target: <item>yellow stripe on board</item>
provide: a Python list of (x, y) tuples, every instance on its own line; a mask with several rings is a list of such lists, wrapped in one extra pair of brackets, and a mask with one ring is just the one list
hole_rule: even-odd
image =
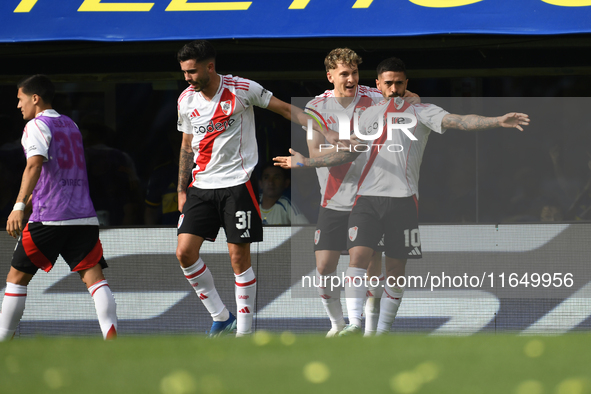
[(101, 3), (101, 0), (85, 0), (79, 8), (77, 12), (149, 12), (155, 3)]
[(357, 0), (353, 6), (351, 7), (354, 8), (367, 8), (372, 4), (373, 0)]
[(168, 6), (164, 11), (228, 11), (247, 10), (253, 2), (212, 2), (192, 3), (188, 3), (187, 0), (172, 0)]
[(25, 13), (30, 12), (34, 5), (36, 4), (37, 0), (21, 0), (21, 1), (13, 12), (16, 13)]
[(289, 7), (287, 8), (290, 9), (305, 9), (308, 4), (311, 1), (309, 0), (293, 0), (293, 1)]
[(591, 0), (541, 0), (544, 2), (552, 5), (570, 7), (576, 7), (591, 6)]
[(436, 8), (446, 8), (457, 7), (472, 4), (479, 2), (484, 0), (408, 0), (417, 5), (425, 7)]

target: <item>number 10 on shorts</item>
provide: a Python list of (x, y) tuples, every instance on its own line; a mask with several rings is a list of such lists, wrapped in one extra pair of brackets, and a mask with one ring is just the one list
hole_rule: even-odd
[(419, 229), (406, 229), (405, 231), (404, 229), (405, 243), (405, 247), (417, 247), (421, 245), (420, 238)]
[(240, 230), (246, 229), (250, 229), (251, 227), (251, 211), (237, 211), (235, 215), (238, 220), (236, 224), (236, 228)]

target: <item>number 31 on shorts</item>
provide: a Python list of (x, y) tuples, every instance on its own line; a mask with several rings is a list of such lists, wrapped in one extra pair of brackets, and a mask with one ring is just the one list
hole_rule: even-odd
[(236, 224), (236, 228), (240, 230), (246, 229), (250, 229), (251, 227), (251, 211), (237, 211), (235, 215), (238, 220)]
[(405, 231), (404, 229), (405, 243), (405, 247), (411, 247), (409, 246), (416, 247), (421, 246), (420, 236), (419, 231), (419, 229), (406, 229)]

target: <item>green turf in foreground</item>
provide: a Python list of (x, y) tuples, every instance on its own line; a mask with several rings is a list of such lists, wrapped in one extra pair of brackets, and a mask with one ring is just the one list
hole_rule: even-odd
[(414, 335), (402, 335), (374, 338), (338, 338), (328, 339), (318, 336), (273, 335), (261, 331), (252, 338), (223, 338), (211, 340), (196, 336), (122, 337), (114, 342), (104, 342), (97, 338), (48, 338), (22, 339), (0, 344), (0, 393), (78, 393), (82, 394), (95, 393), (155, 393), (170, 394), (203, 393), (398, 393), (404, 394), (425, 393), (578, 394), (591, 394), (591, 334), (574, 334), (552, 337), (522, 337), (511, 335), (479, 335), (467, 337), (433, 337)]

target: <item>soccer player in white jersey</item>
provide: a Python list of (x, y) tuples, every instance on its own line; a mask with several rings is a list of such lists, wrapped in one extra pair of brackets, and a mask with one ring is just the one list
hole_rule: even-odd
[[(348, 243), (350, 263), (347, 273), (359, 287), (348, 285), (347, 306), (350, 322), (339, 335), (360, 333), (361, 311), (366, 294), (365, 282), (361, 279), (367, 275), (367, 269), (373, 253), (373, 247), (383, 234), (386, 258), (386, 285), (382, 296), (377, 333), (382, 334), (390, 331), (403, 295), (403, 288), (397, 286), (397, 278), (405, 275), (406, 259), (422, 258), (418, 219), (418, 191), (419, 171), (423, 153), (431, 130), (442, 134), (449, 128), (464, 130), (479, 130), (503, 127), (523, 130), (521, 126), (529, 124), (528, 116), (521, 113), (510, 113), (497, 117), (484, 117), (476, 115), (458, 115), (450, 114), (441, 108), (430, 104), (411, 105), (401, 99), (408, 82), (404, 64), (398, 58), (388, 58), (378, 65), (376, 83), (385, 100), (365, 111), (359, 121), (360, 134), (371, 135), (375, 140), (362, 139), (360, 144), (350, 151), (340, 151), (316, 158), (306, 158), (292, 150), (292, 157), (280, 157), (275, 159), (284, 167), (300, 168), (296, 163), (312, 167), (334, 166), (355, 160), (361, 154), (365, 162), (358, 186), (357, 199), (349, 218)], [(393, 131), (389, 139), (387, 130), (388, 123), (400, 125), (399, 129)], [(412, 139), (402, 131), (403, 128), (417, 140)]]
[[(329, 168), (321, 167), (316, 170), (320, 186), (321, 202), (314, 239), (314, 247), (316, 262), (316, 274), (320, 283), (331, 283), (330, 278), (335, 275), (341, 251), (346, 250), (347, 224), (356, 193), (356, 187), (362, 168), (362, 157), (358, 160)], [(355, 111), (361, 111), (377, 102), (381, 101), (382, 96), (379, 90), (358, 84), (359, 80), (359, 66), (363, 59), (355, 52), (348, 48), (335, 48), (327, 55), (324, 61), (327, 78), (334, 87), (307, 103), (305, 111), (333, 130), (338, 131), (339, 118), (325, 111), (332, 110), (344, 112), (350, 122)], [(322, 303), (331, 322), (331, 328), (326, 336), (331, 337), (337, 335), (345, 326), (340, 296), (340, 288), (333, 289), (329, 286), (322, 286), (317, 288)], [(371, 331), (377, 323), (377, 313), (374, 296), (379, 297), (380, 288), (368, 289), (368, 300), (366, 312), (366, 327)], [(317, 157), (327, 153), (320, 151), (320, 146), (327, 144), (324, 137), (320, 132), (313, 132), (312, 139), (307, 140), (310, 157)], [(376, 253), (368, 269), (368, 275), (381, 276), (381, 253)]]
[[(178, 128), (183, 134), (179, 163), (178, 202), (181, 213), (178, 228), (178, 244), (176, 254), (184, 274), (211, 315), (214, 321), (210, 332), (211, 336), (225, 335), (236, 330), (237, 337), (251, 333), (256, 291), (256, 278), (251, 266), (250, 243), (262, 241), (262, 221), (257, 198), (249, 179), (258, 159), (253, 106), (266, 108), (302, 125), (306, 125), (309, 118), (303, 111), (278, 99), (256, 82), (231, 75), (219, 75), (215, 69), (215, 49), (208, 41), (197, 40), (186, 45), (178, 51), (177, 58), (186, 81), (191, 85), (180, 95), (178, 102)], [(214, 241), (221, 226), (225, 229), (231, 263), (235, 276), (235, 291), (237, 307), (237, 319), (228, 311), (216, 290), (212, 276), (199, 253), (203, 240)]]
[[(24, 311), (28, 284), (39, 269), (50, 272), (60, 254), (72, 270), (79, 273), (94, 301), (101, 330), (105, 339), (114, 339), (117, 335), (117, 321), (115, 300), (102, 270), (107, 267), (99, 237), (99, 222), (90, 197), (82, 137), (77, 125), (69, 118), (56, 112), (51, 106), (56, 91), (49, 78), (43, 75), (34, 75), (18, 83), (18, 106), (27, 122), (21, 141), (27, 160), (17, 201), (7, 221), (7, 233), (18, 239), (7, 280), (0, 316), (0, 341), (12, 339)], [(28, 223), (24, 223), (26, 211), (32, 211)]]

